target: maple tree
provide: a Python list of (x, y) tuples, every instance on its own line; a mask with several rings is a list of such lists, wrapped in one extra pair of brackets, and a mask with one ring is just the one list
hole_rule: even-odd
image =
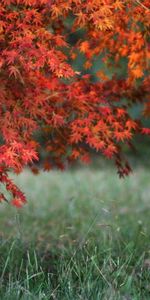
[[(30, 165), (35, 173), (34, 162), (38, 160), (40, 151), (44, 148), (47, 155), (43, 164), (46, 171), (55, 165), (63, 169), (65, 160), (69, 162), (78, 159), (89, 162), (89, 149), (93, 149), (101, 153), (106, 157), (115, 161), (120, 176), (128, 175), (131, 169), (122, 152), (122, 145), (126, 144), (131, 148), (133, 138), (137, 133), (150, 134), (150, 128), (144, 128), (140, 119), (133, 119), (129, 113), (129, 108), (139, 102), (144, 104), (143, 115), (150, 116), (150, 102), (148, 98), (150, 94), (150, 77), (149, 73), (150, 47), (149, 35), (150, 31), (150, 0), (66, 0), (1, 0), (0, 5), (0, 118), (1, 135), (0, 156), (0, 181), (12, 195), (11, 204), (20, 207), (26, 200), (25, 196), (11, 180), (7, 174), (11, 170), (19, 174), (26, 165)], [(73, 68), (73, 63), (81, 52), (85, 56), (84, 72), (79, 72)], [(96, 72), (97, 80), (93, 81), (90, 72), (93, 62), (101, 60), (103, 67)], [(79, 38), (70, 43), (69, 37), (80, 30), (84, 33)], [(36, 135), (39, 131), (44, 137), (44, 143), (38, 142)], [(6, 200), (4, 193), (0, 193), (0, 201)]]

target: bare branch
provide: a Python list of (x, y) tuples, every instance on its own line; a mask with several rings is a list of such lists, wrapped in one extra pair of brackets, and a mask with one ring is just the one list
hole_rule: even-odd
[(148, 11), (150, 12), (150, 9), (143, 4), (143, 3), (138, 0), (135, 0), (138, 4)]

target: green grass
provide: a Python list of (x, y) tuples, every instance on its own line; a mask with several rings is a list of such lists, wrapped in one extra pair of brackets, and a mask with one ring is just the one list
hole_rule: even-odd
[(113, 169), (109, 168), (96, 169), (84, 168), (68, 171), (64, 173), (53, 171), (49, 173), (43, 173), (34, 177), (28, 170), (14, 179), (28, 196), (28, 203), (23, 209), (17, 210), (7, 204), (1, 204), (0, 219), (0, 299), (21, 300), (33, 299), (40, 300), (74, 300), (78, 299), (87, 300), (141, 300), (150, 299), (150, 175), (148, 168), (137, 166), (133, 175), (124, 180), (120, 180)]

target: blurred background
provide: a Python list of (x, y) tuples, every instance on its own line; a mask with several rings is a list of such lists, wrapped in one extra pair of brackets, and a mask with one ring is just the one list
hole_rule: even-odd
[[(126, 155), (133, 169), (133, 173), (125, 179), (119, 179), (113, 163), (92, 152), (92, 163), (86, 166), (78, 162), (63, 172), (56, 170), (45, 172), (39, 169), (39, 175), (35, 175), (27, 168), (22, 174), (18, 175), (9, 174), (27, 196), (28, 202), (22, 209), (17, 209), (6, 203), (1, 204), (0, 217), (0, 275), (0, 299), (46, 299), (74, 300), (79, 299), (87, 300), (106, 299), (139, 300), (150, 299), (150, 171), (149, 148), (150, 142), (149, 138), (138, 136), (134, 142), (136, 151), (132, 152), (125, 148)], [(84, 67), (85, 59), (84, 55), (80, 53), (72, 63), (75, 69), (84, 74), (88, 73)], [(97, 81), (96, 72), (103, 67), (100, 57), (88, 71), (92, 76), (93, 81)], [(69, 36), (69, 42), (73, 45), (85, 32), (81, 30), (74, 34)], [(130, 113), (136, 118), (140, 115), (142, 107), (135, 104)], [(42, 144), (42, 138), (39, 133), (38, 139)], [(146, 120), (146, 125), (150, 126), (150, 121)], [(41, 152), (41, 161), (45, 154)], [(123, 61), (125, 71), (125, 62)]]

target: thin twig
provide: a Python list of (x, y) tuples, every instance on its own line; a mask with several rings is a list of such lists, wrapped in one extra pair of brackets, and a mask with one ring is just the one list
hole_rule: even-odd
[(150, 9), (143, 4), (143, 3), (138, 0), (135, 0), (137, 3), (145, 9), (149, 11), (150, 11)]

